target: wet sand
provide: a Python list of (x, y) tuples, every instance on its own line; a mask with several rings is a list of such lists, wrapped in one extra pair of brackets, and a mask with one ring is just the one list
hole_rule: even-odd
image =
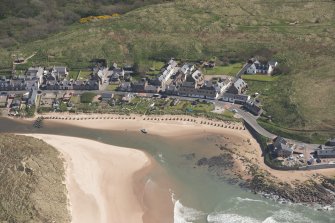
[(157, 135), (173, 139), (174, 138), (193, 137), (194, 139), (201, 134), (205, 134), (210, 133), (230, 136), (232, 144), (238, 144), (242, 141), (249, 140), (250, 143), (247, 143), (237, 151), (243, 156), (252, 160), (265, 170), (269, 172), (278, 179), (285, 182), (292, 182), (298, 180), (303, 181), (313, 178), (314, 174), (321, 174), (327, 176), (334, 177), (334, 169), (327, 169), (300, 171), (281, 171), (272, 169), (264, 163), (260, 146), (247, 129), (241, 123), (226, 121), (209, 120), (204, 118), (198, 118), (187, 116), (175, 116), (171, 115), (155, 116), (147, 116), (133, 115), (129, 116), (121, 115), (68, 115), (58, 114), (52, 116), (59, 119), (44, 120), (53, 123), (62, 123), (86, 128), (123, 131), (140, 131), (140, 129), (145, 128), (148, 132), (148, 134)]

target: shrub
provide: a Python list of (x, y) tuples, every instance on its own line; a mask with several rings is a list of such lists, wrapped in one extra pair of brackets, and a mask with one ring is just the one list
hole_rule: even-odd
[(86, 92), (82, 94), (80, 99), (81, 103), (90, 103), (94, 100), (93, 99), (96, 95), (95, 93), (91, 92)]

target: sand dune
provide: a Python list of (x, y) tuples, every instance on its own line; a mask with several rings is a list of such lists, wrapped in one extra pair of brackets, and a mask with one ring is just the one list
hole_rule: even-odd
[(113, 146), (86, 139), (53, 135), (35, 134), (31, 134), (31, 136), (41, 139), (58, 149), (64, 156), (67, 170), (66, 177), (66, 182), (69, 193), (70, 207), (73, 223), (108, 223), (114, 222), (123, 223), (136, 223), (143, 222), (144, 209), (142, 205), (134, 191), (141, 194), (141, 190), (135, 189), (135, 187), (143, 188), (143, 185), (138, 185), (134, 177), (135, 173), (150, 165), (151, 161), (145, 153), (137, 150)]

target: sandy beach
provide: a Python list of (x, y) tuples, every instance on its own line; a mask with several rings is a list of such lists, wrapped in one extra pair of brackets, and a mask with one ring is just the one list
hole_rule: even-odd
[(76, 115), (57, 114), (53, 115), (45, 115), (46, 120), (47, 122), (64, 123), (85, 128), (110, 130), (125, 131), (138, 131), (143, 128), (147, 130), (148, 134), (157, 135), (165, 137), (179, 137), (192, 136), (195, 138), (201, 134), (208, 133), (220, 134), (231, 137), (233, 145), (244, 140), (249, 140), (250, 143), (247, 144), (238, 151), (243, 156), (253, 160), (265, 170), (269, 172), (278, 179), (287, 182), (292, 182), (298, 180), (304, 181), (313, 178), (313, 174), (322, 174), (326, 176), (334, 176), (334, 169), (328, 169), (301, 171), (281, 171), (272, 169), (265, 164), (259, 144), (257, 142), (242, 123), (226, 121), (210, 120), (200, 117), (166, 115), (158, 116), (150, 116), (132, 115), (128, 116), (124, 115), (116, 115), (112, 114), (102, 115), (95, 114), (91, 115)]
[[(66, 183), (69, 194), (70, 208), (73, 223), (90, 223), (94, 222), (101, 223), (113, 222), (136, 223), (144, 222), (143, 219), (145, 216), (146, 222), (154, 222), (154, 217), (145, 204), (145, 187), (147, 183), (146, 175), (154, 165), (151, 160), (145, 153), (138, 150), (113, 146), (86, 139), (53, 135), (35, 134), (29, 134), (32, 136), (43, 140), (60, 151), (65, 160), (66, 170)], [(171, 210), (167, 209), (164, 213), (160, 212), (160, 216), (172, 219), (172, 204), (168, 205)], [(168, 195), (164, 195), (155, 199), (168, 198), (164, 203), (168, 203), (171, 199)]]
[[(173, 222), (173, 206), (169, 189), (174, 187), (169, 185), (169, 180), (164, 174), (163, 168), (143, 152), (133, 149), (123, 148), (85, 139), (54, 135), (32, 134), (32, 136), (42, 139), (60, 151), (66, 160), (67, 170), (66, 184), (68, 188), (73, 222), (142, 222), (149, 223), (160, 222), (164, 223)], [(140, 133), (143, 128), (147, 130), (147, 134), (165, 137), (169, 140), (181, 140), (192, 141), (204, 135), (214, 137), (206, 143), (217, 149), (207, 150), (200, 152), (205, 156), (209, 157), (218, 155), (222, 152), (217, 148), (218, 144), (224, 144), (234, 150), (235, 163), (233, 172), (239, 174), (246, 180), (250, 178), (245, 165), (240, 157), (246, 158), (263, 170), (271, 174), (274, 179), (282, 182), (293, 183), (297, 181), (303, 181), (314, 178), (314, 174), (322, 174), (326, 176), (334, 176), (334, 169), (300, 171), (282, 171), (274, 170), (265, 165), (259, 145), (242, 123), (237, 123), (226, 121), (211, 120), (186, 116), (147, 116), (133, 115), (129, 116), (111, 115), (46, 115), (44, 125), (59, 125), (63, 124), (92, 129), (123, 131), (132, 131)], [(157, 175), (164, 175), (159, 178), (165, 182), (153, 182), (148, 177), (154, 168)]]

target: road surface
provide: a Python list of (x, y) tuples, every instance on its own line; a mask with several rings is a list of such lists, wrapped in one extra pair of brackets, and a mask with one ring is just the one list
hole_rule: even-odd
[(235, 109), (239, 112), (237, 112), (244, 120), (246, 122), (257, 132), (261, 135), (266, 137), (272, 139), (276, 137), (277, 136), (269, 132), (262, 127), (257, 123), (257, 117), (254, 116), (248, 112), (244, 111), (241, 109)]

